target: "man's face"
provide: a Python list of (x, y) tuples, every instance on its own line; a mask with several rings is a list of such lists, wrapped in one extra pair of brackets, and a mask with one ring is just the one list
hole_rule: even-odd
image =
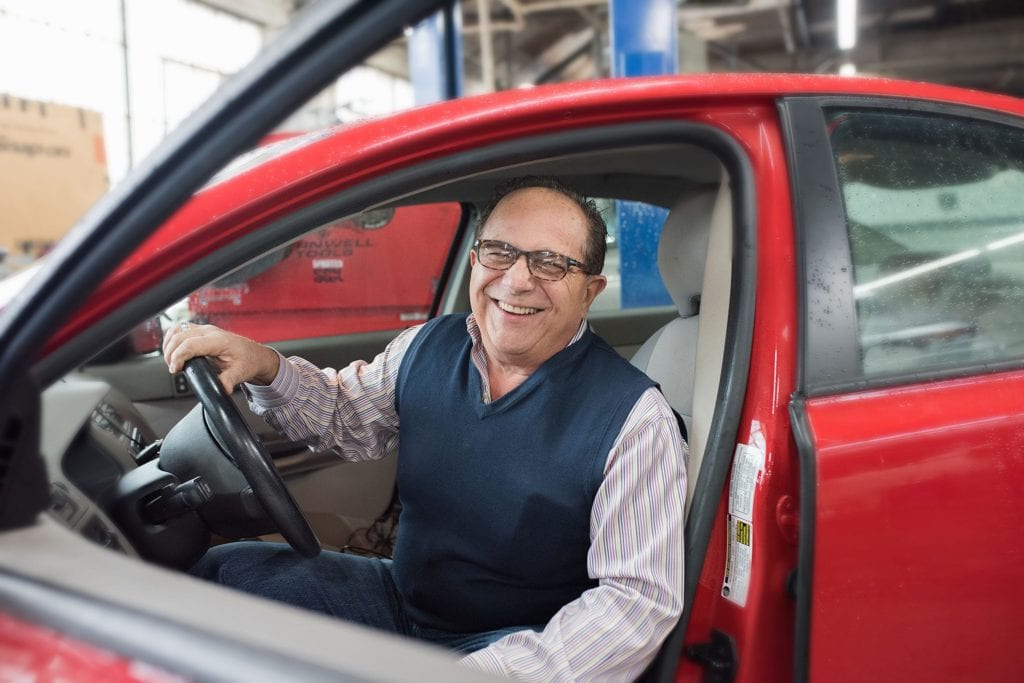
[[(507, 270), (493, 270), (479, 263), (475, 253), (471, 253), (472, 272), (470, 286), (471, 307), (480, 330), (485, 350), (491, 361), (532, 371), (568, 344), (595, 297), (604, 289), (607, 280), (602, 276), (588, 276), (574, 267), (559, 281), (542, 280), (532, 275), (523, 255)], [(587, 233), (586, 217), (573, 201), (556, 191), (545, 188), (525, 188), (511, 193), (502, 199), (492, 212), (481, 232), (481, 240), (500, 240), (525, 251), (548, 250), (582, 261)]]

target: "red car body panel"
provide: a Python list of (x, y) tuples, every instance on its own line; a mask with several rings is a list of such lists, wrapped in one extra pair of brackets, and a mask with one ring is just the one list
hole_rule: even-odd
[(1024, 629), (1024, 587), (1020, 575), (1024, 550), (1018, 539), (1024, 520), (1020, 498), (1024, 483), (1024, 372), (924, 384), (811, 400), (807, 406), (818, 455), (814, 582), (810, 671), (812, 680), (919, 680), (923, 681), (1024, 680), (1024, 662), (1019, 655), (1020, 635)]
[[(752, 582), (744, 608), (721, 597), (726, 558), (725, 499), (719, 511), (687, 635), (687, 642), (708, 642), (712, 627), (733, 636), (741, 656), (736, 681), (792, 681), (793, 621), (795, 605), (781, 588), (796, 562), (796, 461), (789, 435), (788, 401), (794, 389), (796, 349), (796, 265), (793, 247), (792, 215), (785, 152), (774, 106), (748, 107), (729, 116), (715, 117), (715, 121), (740, 141), (751, 162), (756, 183), (758, 234), (758, 287), (750, 375), (738, 441), (749, 444), (755, 420), (766, 439), (765, 475), (755, 492), (753, 537), (758, 539), (753, 557)], [(700, 680), (701, 669), (688, 662), (680, 672), (680, 680)]]
[[(706, 75), (574, 83), (451, 101), (336, 130), (292, 152), (204, 189), (146, 241), (49, 343), (49, 352), (175, 271), (271, 221), (356, 184), (438, 157), (531, 135), (636, 121), (673, 119), (697, 122), (723, 130), (745, 150), (755, 182), (758, 281), (750, 373), (737, 441), (746, 445), (763, 436), (764, 472), (754, 491), (753, 534), (757, 541), (745, 607), (721, 597), (726, 560), (726, 495), (722, 499), (687, 631), (687, 643), (707, 642), (714, 628), (732, 635), (740, 655), (736, 681), (787, 681), (792, 679), (796, 604), (785, 589), (797, 562), (799, 520), (797, 451), (788, 411), (797, 376), (798, 298), (794, 213), (786, 151), (775, 102), (789, 95), (830, 94), (925, 100), (1024, 115), (1024, 101), (932, 85), (882, 80), (806, 76)], [(807, 409), (818, 461), (810, 680), (881, 679), (907, 680), (1024, 679), (1014, 647), (1024, 611), (1024, 590), (1014, 574), (1024, 559), (1014, 536), (1024, 520), (1016, 499), (1024, 479), (1024, 373), (1017, 372), (808, 400)], [(678, 680), (699, 680), (704, 670), (684, 659)], [(912, 576), (910, 567), (929, 566), (927, 578)], [(997, 638), (992, 624), (1014, 625)], [(975, 580), (966, 586), (964, 566), (970, 566)]]
[(80, 683), (184, 683), (185, 679), (162, 670), (152, 665), (134, 661), (112, 652), (106, 651), (63, 634), (0, 613), (0, 681), (32, 681), (36, 683), (58, 683), (69, 681)]

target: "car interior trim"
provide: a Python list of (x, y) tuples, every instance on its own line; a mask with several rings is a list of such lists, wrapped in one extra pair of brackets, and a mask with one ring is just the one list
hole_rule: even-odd
[(41, 403), (39, 388), (31, 373), (25, 369), (19, 369), (6, 401), (0, 407), (0, 530), (15, 529), (32, 522), (38, 513), (46, 509), (50, 502), (50, 493), (46, 467), (38, 447), (41, 427), (40, 407)]

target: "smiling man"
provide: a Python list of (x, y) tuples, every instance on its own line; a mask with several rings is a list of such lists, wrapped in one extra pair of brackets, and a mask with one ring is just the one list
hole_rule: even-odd
[(340, 371), (320, 368), (208, 325), (170, 331), (163, 351), (173, 373), (190, 357), (208, 354), (219, 364), (226, 389), (247, 381), (253, 409), (283, 433), (320, 449), (337, 448), (347, 460), (374, 459), (398, 451), (398, 483), (403, 512), (393, 562), (328, 552), (305, 560), (283, 545), (237, 542), (213, 548), (192, 570), (197, 576), (322, 612), (435, 642), (465, 654), (468, 665), (526, 680), (630, 680), (642, 672), (682, 611), (685, 450), (674, 415), (657, 387), (590, 330), (585, 315), (604, 286), (605, 223), (593, 203), (553, 178), (523, 178), (503, 185), (480, 215), (471, 256), (471, 315), (447, 315), (401, 333), (372, 363), (357, 362)]
[[(508, 194), (482, 215), (470, 261), (473, 266), (470, 285), (471, 306), (487, 358), (494, 400), (514, 388), (550, 358), (567, 347), (580, 327), (590, 305), (606, 285), (606, 278), (599, 274), (603, 264), (605, 233), (603, 220), (592, 205), (576, 202), (558, 190), (542, 186), (523, 188)], [(582, 262), (562, 254), (579, 254)]]

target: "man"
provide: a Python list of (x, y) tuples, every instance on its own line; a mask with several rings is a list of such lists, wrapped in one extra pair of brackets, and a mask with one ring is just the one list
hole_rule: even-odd
[(500, 188), (477, 225), (471, 263), (471, 315), (446, 316), (403, 332), (371, 363), (357, 362), (340, 371), (321, 369), (208, 325), (170, 331), (163, 348), (170, 372), (178, 372), (187, 358), (208, 354), (219, 364), (226, 389), (246, 381), (253, 409), (286, 435), (321, 449), (338, 447), (347, 460), (378, 459), (398, 449), (398, 485), (403, 508), (393, 563), (330, 552), (308, 560), (275, 543), (235, 543), (214, 547), (192, 572), (238, 588), (369, 625), (433, 641), (465, 654), (466, 665), (528, 680), (630, 680), (643, 671), (682, 611), (685, 450), (673, 413), (656, 386), (589, 330), (585, 314), (606, 283), (603, 267), (607, 228), (594, 204), (554, 179), (524, 178)]

